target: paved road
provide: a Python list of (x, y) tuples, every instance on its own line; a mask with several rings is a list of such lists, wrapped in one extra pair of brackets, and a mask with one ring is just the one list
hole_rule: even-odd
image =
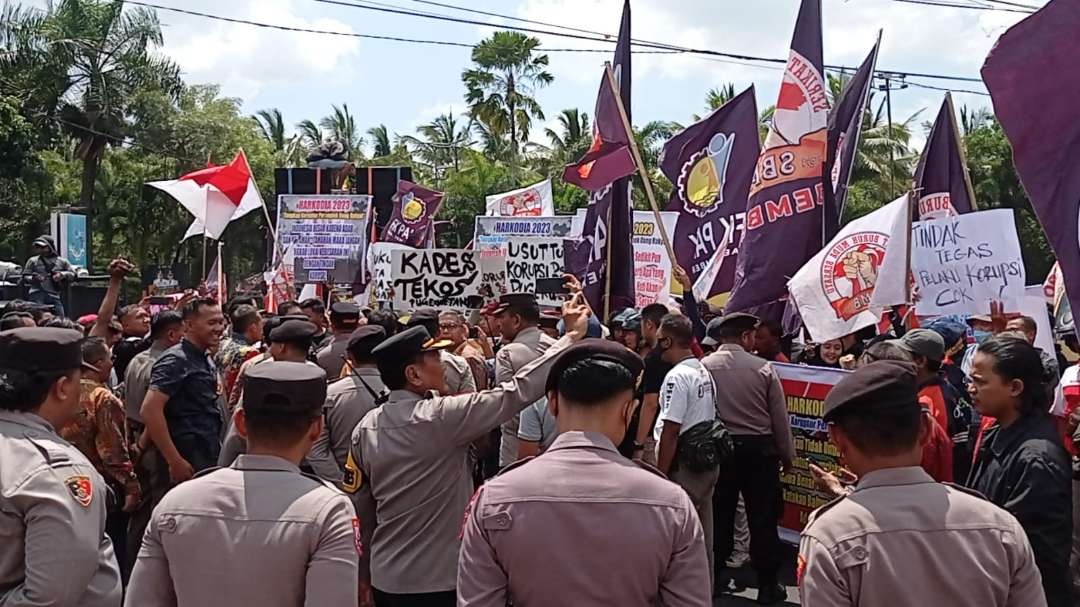
[[(736, 587), (745, 589), (733, 594), (724, 594), (714, 600), (714, 607), (744, 607), (758, 604), (755, 601), (757, 595), (756, 582), (756, 577), (752, 569), (748, 566), (735, 570), (730, 570), (731, 578), (735, 581)], [(780, 573), (780, 581), (786, 586), (788, 598), (782, 605), (793, 606), (799, 605), (798, 594), (795, 584), (794, 564), (796, 560), (797, 551), (795, 546), (785, 546), (788, 552), (785, 558), (785, 566)], [(725, 583), (728, 580), (720, 580)]]

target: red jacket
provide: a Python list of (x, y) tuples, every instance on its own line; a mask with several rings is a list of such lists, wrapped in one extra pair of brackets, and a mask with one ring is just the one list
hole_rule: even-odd
[(923, 450), (921, 466), (936, 482), (953, 482), (953, 443), (945, 430), (936, 420), (932, 420), (931, 436)]

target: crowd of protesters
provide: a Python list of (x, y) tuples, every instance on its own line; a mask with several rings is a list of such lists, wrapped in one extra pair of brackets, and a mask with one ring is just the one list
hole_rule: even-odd
[[(694, 302), (686, 272), (675, 269), (686, 299), (614, 312), (606, 325), (587, 307), (576, 279), (566, 277), (571, 297), (562, 310), (542, 310), (532, 294), (508, 294), (481, 310), (390, 309), (317, 299), (286, 302), (267, 315), (258, 297), (237, 296), (224, 302), (188, 293), (173, 306), (119, 305), (121, 286), (132, 265), (119, 259), (109, 265), (110, 286), (97, 314), (70, 320), (43, 280), (27, 302), (9, 302), (0, 320), (0, 527), (11, 540), (0, 549), (0, 605), (482, 605), (629, 604), (706, 605), (735, 586), (731, 570), (749, 565), (757, 576), (758, 603), (776, 604), (788, 599), (779, 575), (788, 557), (778, 534), (782, 476), (798, 459), (776, 363), (852, 370), (827, 397), (823, 416), (843, 466), (833, 471), (809, 464), (821, 490), (838, 497), (811, 515), (798, 553), (797, 579), (804, 604), (1069, 605), (1080, 580), (1080, 547), (1075, 528), (1080, 377), (1062, 354), (1036, 348), (1036, 321), (991, 307), (993, 314), (960, 320), (897, 318), (883, 335), (875, 327), (818, 344), (784, 335), (779, 325)], [(1061, 339), (1075, 353), (1080, 347), (1069, 331)], [(48, 267), (49, 242), (39, 252)]]

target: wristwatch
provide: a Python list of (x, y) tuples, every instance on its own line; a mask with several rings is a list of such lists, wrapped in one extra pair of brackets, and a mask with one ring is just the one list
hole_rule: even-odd
[(634, 441), (633, 444), (633, 450), (636, 451), (643, 451), (645, 447), (644, 443), (636, 441)]

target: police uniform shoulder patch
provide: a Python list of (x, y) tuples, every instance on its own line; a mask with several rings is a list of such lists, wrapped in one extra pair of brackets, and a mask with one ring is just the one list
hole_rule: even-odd
[(354, 456), (352, 448), (350, 449), (345, 462), (341, 487), (347, 493), (352, 494), (357, 492), (363, 484), (363, 474)]
[(91, 478), (86, 475), (73, 475), (64, 480), (64, 484), (78, 504), (85, 508), (89, 507), (93, 498), (93, 486)]
[(639, 467), (660, 477), (665, 479), (669, 478), (663, 472), (654, 466), (648, 463), (638, 459), (630, 460)]
[(219, 466), (213, 466), (197, 472), (194, 474), (192, 478), (199, 478), (220, 470), (223, 468)]
[(518, 460), (507, 465), (498, 471), (494, 476), (500, 476), (527, 463), (535, 458), (537, 456), (529, 456)]

